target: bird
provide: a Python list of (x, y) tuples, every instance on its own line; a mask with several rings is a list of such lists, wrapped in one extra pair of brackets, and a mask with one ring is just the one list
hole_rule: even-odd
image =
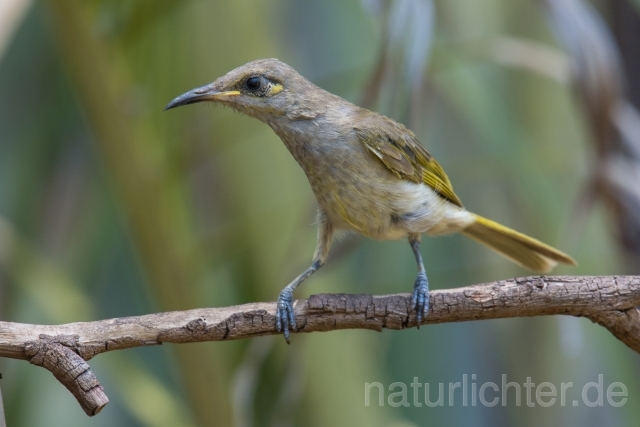
[(289, 344), (290, 331), (296, 331), (293, 290), (325, 264), (335, 233), (343, 231), (356, 232), (376, 240), (407, 239), (415, 257), (418, 271), (411, 298), (411, 306), (418, 328), (429, 311), (429, 284), (420, 249), (421, 235), (436, 236), (458, 232), (485, 245), (524, 268), (537, 272), (549, 272), (557, 263), (578, 265), (570, 256), (540, 241), (486, 218), (468, 211), (454, 191), (450, 180), (441, 166), (408, 128), (388, 117), (358, 106), (313, 84), (284, 62), (272, 58), (256, 60), (236, 68), (209, 84), (189, 91), (175, 98), (165, 107), (164, 111), (188, 104), (210, 102), (223, 105), (266, 123), (279, 137), (305, 173), (318, 204), (318, 224), (317, 243), (311, 265), (282, 290), (278, 298), (275, 319), (276, 328)]

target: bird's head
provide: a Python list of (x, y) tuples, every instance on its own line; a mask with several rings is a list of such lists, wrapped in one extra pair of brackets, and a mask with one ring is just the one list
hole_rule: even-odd
[(272, 118), (289, 115), (296, 105), (306, 102), (305, 95), (320, 90), (300, 75), (291, 67), (276, 59), (263, 59), (251, 62), (233, 70), (209, 84), (192, 90), (177, 97), (166, 106), (165, 110), (189, 104), (207, 101), (225, 105), (248, 115), (269, 122)]

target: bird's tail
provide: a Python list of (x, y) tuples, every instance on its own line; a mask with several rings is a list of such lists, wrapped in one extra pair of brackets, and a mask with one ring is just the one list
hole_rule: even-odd
[(558, 263), (573, 265), (578, 265), (570, 256), (558, 250), (535, 239), (508, 228), (496, 222), (474, 214), (475, 222), (463, 230), (461, 233), (485, 245), (523, 267), (536, 272), (548, 272)]

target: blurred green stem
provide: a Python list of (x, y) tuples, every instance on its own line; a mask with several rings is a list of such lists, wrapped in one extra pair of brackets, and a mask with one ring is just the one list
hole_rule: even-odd
[[(108, 61), (109, 46), (97, 39), (86, 23), (87, 4), (72, 0), (48, 0), (55, 34), (80, 102), (96, 140), (98, 150), (123, 206), (125, 218), (144, 268), (162, 310), (177, 310), (195, 307), (195, 302), (189, 290), (200, 276), (202, 261), (192, 256), (197, 241), (185, 215), (175, 214), (185, 203), (175, 186), (168, 186), (162, 157), (145, 153), (144, 148), (162, 140), (150, 130), (151, 126), (127, 110), (128, 97), (133, 91), (133, 85), (127, 78), (127, 67), (111, 55)], [(229, 402), (225, 396), (221, 366), (212, 355), (194, 348), (181, 347), (176, 349), (189, 395), (189, 402), (202, 425), (229, 425), (231, 421)]]

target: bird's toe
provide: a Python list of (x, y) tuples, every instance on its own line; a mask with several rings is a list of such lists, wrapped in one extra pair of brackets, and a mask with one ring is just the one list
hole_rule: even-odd
[(418, 329), (428, 311), (429, 305), (429, 294), (428, 281), (425, 272), (420, 272), (416, 280), (412, 296), (412, 307), (416, 313), (416, 319)]
[(288, 344), (290, 343), (290, 330), (296, 330), (295, 314), (293, 306), (293, 301), (292, 292), (286, 289), (281, 292), (278, 299), (276, 313), (276, 329), (280, 332), (282, 332), (285, 339)]

